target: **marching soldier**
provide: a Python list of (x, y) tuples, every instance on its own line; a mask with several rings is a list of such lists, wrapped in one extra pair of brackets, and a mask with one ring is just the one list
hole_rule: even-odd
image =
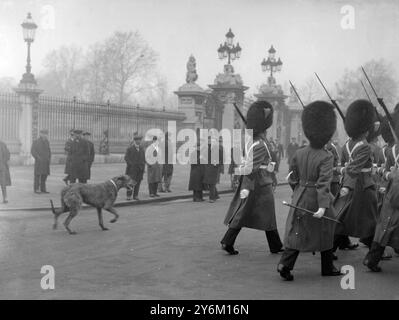
[(342, 156), (342, 164), (347, 163), (341, 170), (343, 177), (341, 185), (340, 193), (334, 204), (335, 208), (342, 223), (337, 226), (336, 231), (337, 237), (335, 241), (334, 249), (340, 246), (342, 239), (339, 235), (361, 238), (365, 245), (370, 246), (373, 239), (377, 216), (377, 199), (376, 186), (372, 174), (373, 159), (370, 145), (366, 139), (369, 133), (375, 125), (375, 111), (373, 106), (369, 101), (363, 100), (355, 100), (348, 108), (345, 119), (345, 130), (350, 138), (346, 143), (343, 149)]
[[(376, 227), (375, 234), (370, 249), (363, 262), (364, 265), (374, 272), (380, 272), (381, 270), (378, 264), (383, 259), (386, 246), (390, 246), (399, 254), (399, 174), (398, 170), (399, 160), (399, 144), (394, 144), (392, 148), (388, 149), (388, 153), (384, 175), (385, 179), (388, 181), (377, 226)], [(393, 117), (395, 125), (395, 130), (397, 136), (399, 133), (399, 114), (394, 112)]]
[(48, 130), (44, 129), (39, 131), (40, 137), (33, 142), (31, 148), (31, 154), (35, 160), (34, 171), (34, 192), (38, 194), (43, 193), (49, 193), (46, 189), (46, 182), (47, 178), (50, 173), (50, 168), (51, 154), (50, 145), (48, 139)]
[[(300, 252), (321, 252), (321, 276), (337, 276), (342, 274), (334, 265), (332, 253), (335, 223), (327, 219), (335, 217), (335, 212), (332, 206), (333, 197), (329, 190), (333, 177), (333, 167), (334, 159), (332, 154), (325, 149), (325, 144), (330, 140), (336, 129), (336, 115), (332, 104), (322, 101), (315, 101), (307, 106), (302, 113), (302, 124), (304, 133), (311, 145), (300, 148), (293, 157), (290, 167), (290, 183), (294, 188), (292, 199), (292, 205), (296, 207), (290, 209), (286, 224), (284, 244), (285, 249), (278, 265), (277, 270), (282, 278), (291, 282), (294, 278), (291, 273)], [(314, 211), (313, 215), (298, 208)]]
[(222, 249), (233, 255), (239, 254), (234, 248), (234, 243), (242, 227), (256, 229), (265, 231), (271, 253), (277, 253), (282, 251), (282, 243), (277, 228), (273, 190), (275, 178), (275, 170), (270, 151), (270, 146), (266, 139), (266, 130), (272, 125), (273, 117), (273, 108), (267, 101), (257, 101), (250, 106), (247, 115), (247, 129), (253, 129), (253, 144), (249, 146), (244, 164), (238, 168), (241, 175), (238, 187), (233, 198), (224, 221), (228, 228), (227, 232), (221, 241)]

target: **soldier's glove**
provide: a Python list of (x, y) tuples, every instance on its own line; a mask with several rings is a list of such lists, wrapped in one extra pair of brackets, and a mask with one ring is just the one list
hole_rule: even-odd
[(324, 216), (326, 208), (319, 208), (317, 212), (314, 213), (313, 217), (318, 218), (322, 218)]
[(341, 187), (340, 193), (340, 197), (346, 196), (349, 192), (349, 188), (345, 187), (343, 187), (342, 189)]
[(243, 199), (247, 198), (249, 194), (249, 190), (247, 189), (242, 189), (240, 192), (240, 198)]

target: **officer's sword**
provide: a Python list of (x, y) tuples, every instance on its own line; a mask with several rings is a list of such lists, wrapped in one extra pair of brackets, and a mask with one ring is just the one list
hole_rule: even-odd
[[(312, 215), (312, 216), (316, 213), (304, 208), (299, 207), (288, 203), (289, 202), (283, 201), (282, 200), (283, 205), (285, 205), (292, 208), (299, 210)], [(326, 216), (322, 216), (322, 218), (341, 224), (341, 222), (340, 221)]]

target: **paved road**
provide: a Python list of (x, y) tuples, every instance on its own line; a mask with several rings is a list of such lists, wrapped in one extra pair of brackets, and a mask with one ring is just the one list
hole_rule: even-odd
[[(121, 218), (116, 224), (109, 224), (110, 217), (106, 216), (107, 225), (111, 230), (104, 232), (99, 230), (95, 210), (86, 210), (72, 222), (72, 226), (79, 234), (70, 236), (61, 228), (55, 231), (51, 230), (52, 218), (50, 212), (0, 212), (0, 299), (203, 299), (398, 299), (399, 257), (395, 257), (392, 261), (383, 263), (384, 273), (374, 274), (369, 272), (360, 264), (366, 249), (361, 248), (354, 252), (340, 252), (340, 264), (352, 264), (355, 268), (355, 290), (341, 290), (339, 277), (325, 278), (320, 277), (320, 257), (305, 253), (298, 258), (294, 283), (282, 282), (275, 270), (280, 256), (268, 253), (264, 232), (244, 229), (237, 241), (238, 256), (227, 256), (220, 250), (219, 242), (226, 228), (222, 223), (231, 195), (225, 195), (216, 203), (194, 203), (185, 200), (162, 204), (120, 208)], [(288, 210), (280, 204), (283, 199), (288, 200), (290, 195), (289, 187), (279, 187), (276, 196), (279, 229), (282, 235)], [(40, 270), (43, 265), (52, 265), (55, 269), (55, 290), (42, 290), (40, 286)]]

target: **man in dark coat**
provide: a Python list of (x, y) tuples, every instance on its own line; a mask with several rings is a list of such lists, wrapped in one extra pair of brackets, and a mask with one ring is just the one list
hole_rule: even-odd
[(296, 138), (292, 136), (290, 144), (287, 147), (286, 153), (287, 155), (287, 160), (289, 166), (291, 161), (291, 160), (299, 146), (296, 141)]
[(7, 186), (11, 186), (11, 180), (8, 162), (10, 159), (10, 153), (8, 149), (6, 144), (4, 142), (0, 141), (0, 185), (2, 193), (3, 201), (4, 204), (8, 203), (7, 196)]
[(216, 201), (218, 194), (217, 195), (216, 184), (219, 179), (221, 161), (224, 159), (220, 159), (220, 151), (219, 144), (214, 141), (209, 137), (207, 148), (208, 159), (207, 164), (204, 165), (204, 173), (203, 182), (209, 190), (209, 203), (213, 203)]
[(267, 101), (257, 101), (251, 105), (247, 113), (247, 129), (253, 129), (253, 141), (252, 145), (248, 146), (245, 159), (244, 164), (237, 168), (241, 175), (239, 185), (235, 193), (225, 218), (224, 223), (229, 226), (225, 235), (221, 241), (222, 249), (232, 255), (239, 254), (234, 248), (235, 241), (242, 227), (246, 227), (265, 231), (271, 254), (282, 251), (282, 244), (278, 233), (277, 228), (273, 190), (275, 181), (275, 170), (270, 151), (270, 146), (266, 138), (266, 130), (272, 125), (273, 117), (273, 108)]
[(307, 105), (302, 114), (302, 124), (305, 136), (309, 139), (310, 145), (299, 149), (293, 157), (290, 167), (289, 183), (295, 188), (292, 198), (292, 205), (315, 213), (312, 215), (291, 207), (286, 224), (284, 243), (285, 250), (281, 258), (277, 269), (283, 279), (292, 281), (294, 277), (291, 273), (300, 252), (321, 252), (321, 276), (336, 276), (341, 275), (340, 271), (334, 266), (332, 253), (335, 223), (322, 217), (334, 218), (335, 214), (332, 208), (333, 197), (330, 191), (330, 187), (333, 175), (333, 155), (325, 149), (325, 145), (330, 140), (336, 129), (337, 120), (333, 104), (322, 101), (316, 101)]
[(50, 169), (51, 153), (50, 147), (48, 139), (48, 130), (44, 129), (39, 131), (39, 138), (33, 141), (31, 148), (31, 153), (35, 161), (34, 168), (34, 193), (49, 193), (46, 189), (46, 181), (47, 177), (50, 173)]
[(72, 144), (71, 149), (71, 172), (70, 177), (71, 183), (75, 183), (77, 179), (79, 183), (86, 183), (89, 176), (89, 168), (88, 164), (89, 162), (89, 146), (85, 140), (81, 137), (82, 133), (82, 130), (75, 130), (76, 137)]
[(203, 196), (204, 184), (205, 164), (201, 164), (204, 160), (201, 154), (201, 148), (200, 141), (198, 140), (196, 149), (190, 154), (190, 167), (189, 188), (188, 186), (189, 191), (193, 191), (193, 202), (200, 202), (204, 201)]
[(138, 195), (141, 183), (145, 169), (145, 152), (144, 148), (141, 144), (142, 136), (135, 134), (133, 139), (133, 143), (127, 148), (124, 158), (127, 164), (126, 171), (125, 173), (131, 177), (136, 183), (132, 190), (128, 189), (127, 192), (127, 200), (131, 200), (133, 194), (133, 199), (137, 201), (139, 200)]
[(345, 130), (350, 138), (346, 143), (343, 149), (341, 163), (343, 177), (339, 196), (335, 201), (334, 206), (337, 212), (339, 219), (342, 223), (337, 226), (334, 249), (340, 246), (341, 236), (348, 236), (362, 238), (362, 242), (370, 247), (373, 238), (377, 220), (377, 196), (376, 185), (372, 175), (372, 168), (373, 164), (371, 148), (366, 139), (369, 133), (373, 128), (375, 124), (375, 110), (372, 104), (366, 100), (355, 100), (348, 108), (345, 118)]
[(64, 151), (66, 155), (65, 169), (64, 172), (66, 175), (64, 179), (63, 180), (67, 186), (70, 181), (71, 167), (71, 154), (72, 144), (75, 138), (75, 130), (73, 129), (71, 129), (69, 133), (70, 133), (70, 136), (66, 142), (64, 147)]
[(88, 179), (86, 180), (90, 180), (91, 176), (91, 168), (95, 158), (95, 150), (94, 145), (92, 141), (90, 141), (90, 136), (92, 135), (88, 132), (84, 132), (83, 135), (83, 139), (87, 142), (88, 146), (88, 152), (89, 150), (88, 159)]

